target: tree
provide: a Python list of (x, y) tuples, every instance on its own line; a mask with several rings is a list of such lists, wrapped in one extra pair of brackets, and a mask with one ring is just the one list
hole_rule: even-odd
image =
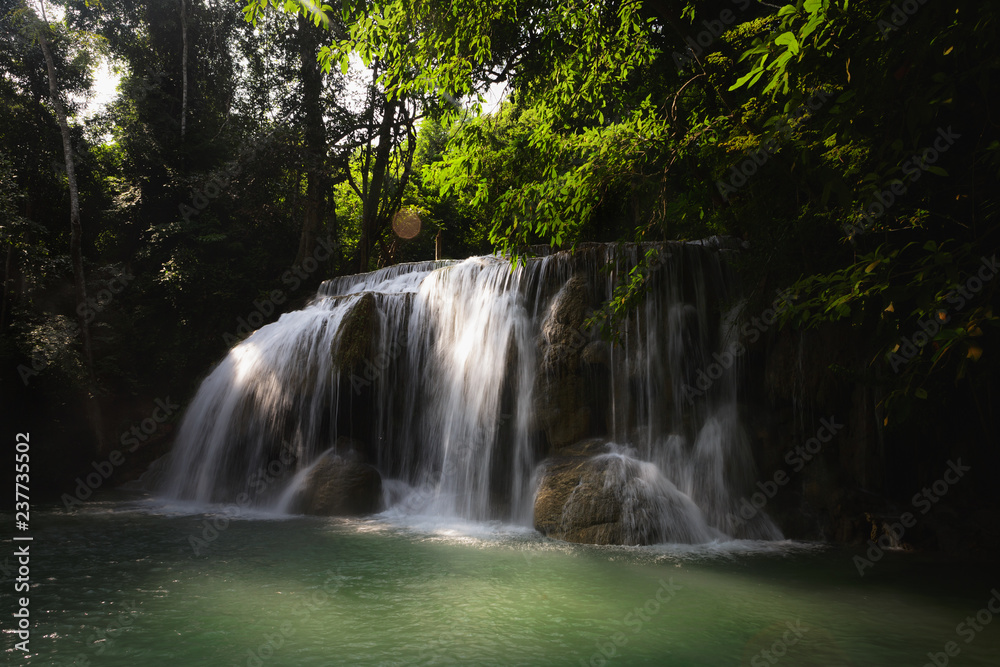
[(299, 77), (302, 88), (301, 105), (304, 124), (304, 136), (306, 188), (302, 227), (295, 263), (300, 264), (315, 251), (317, 238), (324, 215), (331, 179), (328, 173), (326, 126), (324, 122), (322, 101), (323, 73), (318, 62), (318, 50), (322, 33), (303, 16), (298, 16), (297, 21), (300, 48), (299, 57)]
[[(335, 63), (344, 75), (348, 73), (351, 53), (361, 56), (369, 78), (361, 110), (351, 113), (338, 104), (340, 116), (353, 118), (353, 123), (329, 144), (332, 149), (358, 162), (358, 169), (347, 169), (343, 172), (360, 204), (359, 236), (355, 250), (354, 262), (357, 272), (372, 269), (373, 254), (379, 245), (384, 245), (384, 239), (393, 217), (399, 209), (411, 172), (416, 133), (416, 124), (420, 118), (420, 101), (417, 97), (393, 94), (393, 83), (386, 81), (385, 74), (390, 68), (383, 54), (374, 45), (341, 52), (342, 57), (334, 61), (330, 47), (325, 45), (317, 53), (320, 64), (328, 75), (335, 71)], [(330, 15), (323, 9), (289, 2), (281, 3), (271, 0), (248, 0), (244, 12), (246, 19), (254, 23), (264, 16), (269, 6), (297, 15), (299, 23), (310, 22), (327, 30), (328, 39), (334, 42), (351, 41), (354, 25), (341, 22), (342, 16)]]
[(411, 169), (416, 140), (415, 125), (417, 116), (410, 103), (393, 99), (379, 90), (377, 83), (379, 72), (378, 64), (373, 62), (366, 126), (363, 130), (359, 160), (360, 178), (350, 177), (350, 184), (362, 204), (361, 229), (355, 260), (358, 272), (371, 269), (371, 255), (377, 244), (381, 241), (401, 203)]
[(73, 271), (79, 329), (88, 381), (88, 412), (97, 444), (97, 454), (106, 453), (103, 422), (101, 414), (91, 341), (89, 320), (86, 315), (88, 306), (82, 247), (82, 226), (80, 212), (79, 192), (76, 175), (76, 163), (65, 109), (60, 97), (59, 86), (56, 76), (55, 63), (49, 41), (51, 30), (45, 11), (45, 2), (41, 0), (42, 20), (36, 35), (46, 63), (50, 100), (60, 129), (70, 201), (70, 254)]
[[(921, 5), (913, 17), (889, 1), (796, 0), (790, 3), (629, 1), (607, 3), (469, 2), (456, 12), (450, 2), (349, 2), (350, 38), (332, 44), (325, 57), (336, 63), (353, 51), (385, 58), (382, 80), (389, 94), (441, 99), (475, 92), (501, 73), (511, 83), (511, 102), (499, 117), (467, 124), (434, 170), (435, 183), (492, 219), (492, 240), (511, 255), (537, 239), (562, 247), (604, 233), (632, 240), (660, 240), (716, 233), (734, 234), (752, 243), (743, 264), (750, 275), (758, 276), (756, 299), (805, 275), (791, 320), (803, 325), (841, 318), (874, 332), (872, 354), (883, 370), (910, 330), (940, 310), (990, 252), (998, 208), (991, 182), (1000, 169), (984, 83), (994, 77), (1000, 61), (992, 46), (1000, 16), (994, 7), (972, 2)], [(926, 394), (931, 374), (946, 382), (987, 374), (997, 324), (993, 288), (980, 293), (898, 376), (875, 369), (868, 381), (889, 383), (888, 400), (879, 409), (896, 405), (903, 420), (907, 403)], [(617, 304), (633, 304), (645, 285), (641, 266), (606, 312), (614, 323)]]
[(180, 0), (180, 12), (182, 43), (182, 95), (180, 129), (180, 138), (182, 143), (184, 142), (186, 130), (188, 103), (188, 57), (189, 51), (186, 0)]

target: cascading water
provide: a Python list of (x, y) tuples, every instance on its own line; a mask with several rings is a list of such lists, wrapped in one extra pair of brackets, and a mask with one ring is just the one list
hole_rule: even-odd
[[(325, 282), (310, 305), (260, 329), (234, 347), (203, 383), (183, 418), (162, 492), (169, 496), (207, 502), (241, 500), (285, 512), (314, 511), (333, 494), (381, 493), (376, 506), (399, 513), (530, 523), (540, 524), (539, 505), (557, 467), (570, 482), (556, 509), (563, 530), (583, 505), (616, 515), (617, 533), (601, 527), (582, 533), (625, 543), (660, 541), (700, 542), (731, 537), (771, 539), (781, 535), (763, 512), (748, 521), (737, 519), (740, 501), (753, 491), (756, 467), (737, 411), (738, 375), (736, 360), (718, 378), (706, 375), (736, 329), (737, 314), (719, 310), (739, 297), (718, 242), (664, 245), (642, 302), (622, 324), (620, 340), (609, 346), (585, 326), (587, 312), (605, 300), (650, 247), (595, 246), (533, 259), (515, 268), (497, 257), (403, 265)], [(589, 494), (585, 466), (595, 475), (598, 500)], [(598, 541), (557, 531), (550, 534), (580, 541)]]

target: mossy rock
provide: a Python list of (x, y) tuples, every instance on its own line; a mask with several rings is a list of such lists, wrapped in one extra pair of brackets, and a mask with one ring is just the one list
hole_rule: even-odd
[(373, 354), (373, 345), (378, 315), (374, 295), (367, 293), (360, 297), (343, 318), (338, 333), (331, 346), (331, 351), (334, 367), (343, 372), (352, 373), (360, 369), (364, 361), (369, 360)]

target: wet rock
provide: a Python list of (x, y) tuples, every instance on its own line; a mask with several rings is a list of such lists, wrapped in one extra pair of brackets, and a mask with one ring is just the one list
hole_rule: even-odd
[(364, 293), (344, 317), (337, 336), (331, 346), (331, 353), (335, 367), (339, 368), (342, 373), (351, 373), (360, 369), (362, 363), (374, 356), (373, 345), (378, 315), (374, 296), (370, 293)]
[(592, 341), (583, 348), (581, 358), (584, 363), (593, 366), (607, 366), (610, 361), (610, 352), (609, 345), (604, 341)]
[(584, 350), (592, 341), (584, 325), (591, 298), (586, 280), (581, 275), (574, 275), (560, 290), (552, 302), (542, 324), (539, 342), (539, 354), (541, 369), (536, 382), (534, 411), (540, 427), (545, 433), (551, 447), (556, 448), (575, 442), (591, 433), (593, 421), (588, 403), (587, 382), (583, 372), (582, 357)]
[(652, 465), (609, 451), (609, 445), (591, 440), (560, 449), (558, 455), (548, 460), (537, 491), (534, 508), (534, 527), (545, 536), (570, 542), (609, 545), (645, 545), (667, 541), (695, 543), (709, 540), (720, 535), (706, 525), (700, 512), (691, 500), (658, 474), (651, 474)]
[(606, 440), (599, 438), (593, 438), (574, 442), (573, 444), (559, 448), (556, 452), (557, 457), (589, 457), (610, 452), (610, 446)]
[(304, 484), (304, 491), (300, 500), (301, 511), (307, 514), (335, 516), (354, 516), (368, 514), (379, 511), (382, 498), (382, 479), (377, 469), (361, 461), (359, 457), (352, 454), (340, 455), (328, 451), (311, 470)]
[(541, 326), (541, 338), (539, 345), (544, 373), (552, 375), (563, 375), (577, 372), (582, 351), (590, 341), (589, 333), (584, 328), (587, 309), (590, 301), (588, 285), (582, 276), (574, 275), (559, 291), (550, 305), (546, 317)]
[(551, 447), (558, 448), (573, 443), (590, 434), (591, 430), (591, 413), (586, 404), (586, 388), (583, 378), (578, 375), (561, 378), (541, 378), (536, 386), (535, 397), (535, 416), (544, 432)]
[[(608, 463), (588, 457), (570, 457), (566, 459), (552, 462), (541, 480), (534, 507), (534, 523), (536, 530), (547, 536), (569, 542), (603, 544), (621, 544), (624, 538), (621, 524), (622, 508), (611, 491), (603, 488), (604, 476)], [(574, 505), (568, 515), (565, 510), (572, 500)]]

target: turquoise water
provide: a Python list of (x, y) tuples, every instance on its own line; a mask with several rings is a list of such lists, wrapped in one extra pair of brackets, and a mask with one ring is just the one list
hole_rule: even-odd
[[(953, 665), (1000, 665), (1000, 621), (958, 634), (956, 626), (985, 607), (1000, 579), (996, 568), (945, 564), (903, 553), (890, 553), (859, 577), (848, 551), (791, 543), (733, 543), (700, 547), (668, 546), (632, 548), (571, 545), (547, 540), (526, 529), (479, 524), (399, 523), (390, 516), (361, 520), (206, 514), (146, 501), (115, 500), (91, 503), (76, 512), (36, 508), (32, 515), (30, 612), (33, 624), (28, 657), (16, 650), (10, 629), (13, 579), (3, 577), (4, 665), (220, 665), (225, 666), (420, 665), (925, 665), (930, 651)], [(953, 658), (942, 653), (950, 640), (961, 651)], [(6, 538), (0, 558), (11, 555), (16, 545)], [(204, 531), (206, 520), (221, 529)]]

